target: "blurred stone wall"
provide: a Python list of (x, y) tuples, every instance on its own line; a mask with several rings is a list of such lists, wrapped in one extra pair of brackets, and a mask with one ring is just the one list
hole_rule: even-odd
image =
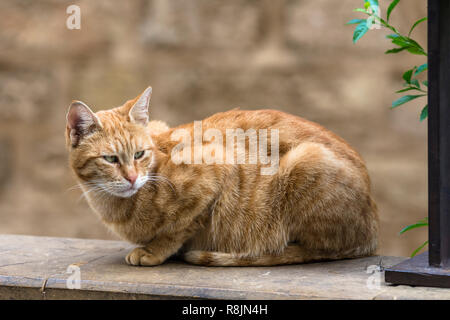
[[(401, 74), (409, 67), (422, 64), (425, 59), (405, 53), (387, 56), (382, 53), (391, 47), (382, 30), (371, 31), (356, 46), (351, 43), (353, 28), (344, 24), (359, 15), (351, 10), (361, 6), (362, 0), (119, 0), (73, 1), (49, 0), (2, 0), (0, 8), (0, 233), (8, 233), (95, 238), (115, 238), (100, 223), (83, 200), (68, 169), (64, 138), (65, 114), (72, 99), (82, 100), (97, 110), (118, 105), (137, 95), (150, 84), (153, 88), (152, 117), (174, 125), (204, 118), (216, 112), (238, 107), (250, 109), (275, 108), (319, 122), (349, 141), (365, 158), (372, 177), (374, 194), (381, 216), (381, 254), (407, 255), (426, 238), (426, 229), (399, 236), (398, 232), (402, 227), (427, 215), (426, 159), (426, 123), (419, 123), (418, 116), (424, 100), (390, 111), (390, 103), (399, 96), (393, 92), (401, 87)], [(426, 1), (412, 0), (399, 4), (391, 20), (405, 33), (414, 21), (426, 14)], [(71, 3), (81, 6), (81, 30), (66, 29), (66, 9)], [(426, 28), (423, 24), (414, 32), (420, 43), (426, 44)], [(389, 1), (380, 1), (384, 13)]]

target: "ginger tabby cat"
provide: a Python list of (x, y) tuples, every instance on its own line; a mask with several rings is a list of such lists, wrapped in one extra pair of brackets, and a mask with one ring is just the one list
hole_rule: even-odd
[[(225, 134), (227, 129), (277, 130), (280, 142), (264, 137), (269, 153), (279, 152), (279, 162), (274, 174), (261, 174), (261, 170), (267, 163), (180, 163), (172, 160), (180, 141), (173, 139), (174, 131), (179, 130), (195, 135), (193, 122), (172, 129), (160, 121), (149, 121), (149, 106), (152, 89), (148, 87), (140, 96), (114, 109), (93, 113), (88, 106), (78, 101), (72, 102), (67, 115), (66, 137), (71, 167), (91, 207), (108, 227), (121, 237), (140, 246), (127, 255), (126, 260), (131, 265), (152, 266), (160, 264), (173, 255), (178, 255), (190, 263), (209, 266), (264, 266), (366, 256), (374, 253), (377, 246), (378, 220), (376, 205), (371, 197), (369, 176), (363, 160), (344, 140), (320, 126), (296, 116), (273, 110), (244, 111), (234, 110), (216, 114), (200, 122), (203, 130), (210, 128)], [(246, 142), (244, 152), (250, 149), (250, 142)], [(202, 142), (204, 147), (213, 142)], [(279, 143), (274, 150), (273, 141)]]

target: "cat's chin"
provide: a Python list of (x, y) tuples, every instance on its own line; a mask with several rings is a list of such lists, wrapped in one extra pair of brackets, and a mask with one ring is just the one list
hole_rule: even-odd
[(140, 179), (137, 183), (132, 186), (127, 187), (113, 190), (104, 190), (106, 191), (111, 195), (115, 197), (122, 198), (129, 198), (135, 195), (142, 187), (146, 183), (147, 179)]
[(131, 197), (137, 193), (138, 191), (138, 189), (131, 188), (131, 189), (120, 192), (117, 192), (111, 193), (113, 196), (121, 198), (127, 198)]

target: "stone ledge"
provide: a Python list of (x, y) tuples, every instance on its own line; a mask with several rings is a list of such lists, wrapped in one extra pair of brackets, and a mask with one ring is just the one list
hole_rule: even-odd
[[(385, 285), (382, 273), (380, 287), (371, 289), (367, 285), (367, 280), (374, 274), (367, 273), (367, 267), (381, 262), (384, 267), (389, 267), (402, 261), (406, 258), (394, 257), (375, 257), (298, 265), (270, 267), (202, 267), (189, 265), (178, 261), (170, 261), (160, 266), (152, 267), (133, 267), (126, 264), (123, 257), (134, 247), (126, 242), (10, 235), (0, 235), (0, 298), (5, 299), (175, 299), (342, 299), (450, 299), (450, 289), (444, 289)], [(66, 269), (71, 265), (79, 266), (81, 280), (79, 289), (68, 289), (66, 282), (71, 275)]]

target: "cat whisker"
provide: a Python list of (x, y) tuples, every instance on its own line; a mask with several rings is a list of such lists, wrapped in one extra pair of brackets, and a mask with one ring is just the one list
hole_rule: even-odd
[(157, 174), (147, 174), (148, 181), (155, 182), (165, 182), (171, 188), (174, 193), (175, 191), (175, 189), (173, 184), (168, 178), (163, 175)]
[(67, 192), (79, 189), (82, 189), (83, 186), (93, 186), (97, 184), (97, 182), (91, 182), (93, 181), (89, 182), (78, 183), (75, 185), (68, 188), (64, 193), (68, 193)]
[(91, 184), (94, 186), (92, 187), (87, 187), (86, 185), (87, 191), (84, 191), (78, 200), (79, 202), (83, 197), (87, 199), (87, 196), (91, 193), (100, 193), (104, 192), (104, 191), (101, 185), (95, 184)]

